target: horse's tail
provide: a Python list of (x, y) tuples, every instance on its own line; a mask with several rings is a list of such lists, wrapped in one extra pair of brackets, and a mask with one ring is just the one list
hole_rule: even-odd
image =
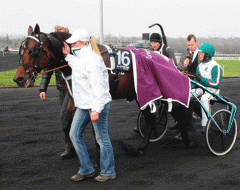
[(92, 48), (96, 54), (97, 54), (102, 58), (101, 54), (97, 46), (97, 42), (94, 37), (91, 37), (90, 43), (91, 43)]

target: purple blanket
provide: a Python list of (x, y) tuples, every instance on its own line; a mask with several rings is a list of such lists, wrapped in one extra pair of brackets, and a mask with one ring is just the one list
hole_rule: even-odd
[(180, 73), (177, 69), (172, 60), (164, 56), (160, 55), (155, 52), (149, 50), (139, 49), (135, 49), (129, 46), (123, 49), (127, 50), (131, 52), (133, 65), (135, 89), (137, 94), (138, 101), (142, 110), (144, 109), (155, 100), (160, 99), (168, 101), (176, 101), (188, 107), (189, 103), (190, 87), (190, 82), (189, 78)]

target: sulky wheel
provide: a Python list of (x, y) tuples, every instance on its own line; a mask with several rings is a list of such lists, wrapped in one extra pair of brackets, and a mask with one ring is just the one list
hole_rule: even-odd
[[(156, 117), (156, 124), (155, 129), (153, 129), (152, 133), (151, 133), (149, 141), (151, 142), (155, 142), (159, 140), (163, 137), (166, 132), (168, 128), (168, 113), (166, 109), (162, 109), (162, 114), (160, 114), (161, 112), (161, 107), (160, 110), (155, 113)], [(144, 138), (147, 128), (145, 118), (140, 110), (138, 117), (137, 124), (137, 126), (139, 130), (140, 135)]]
[[(234, 120), (231, 127), (230, 131), (226, 134), (225, 134), (219, 130), (219, 129), (214, 122), (210, 119), (209, 119), (206, 130), (206, 138), (207, 144), (209, 148), (212, 153), (219, 156), (227, 154), (232, 148), (235, 142), (237, 134), (237, 124), (235, 118)], [(231, 114), (230, 110), (222, 109), (212, 115), (214, 116), (212, 116), (221, 129), (223, 131), (227, 131)]]

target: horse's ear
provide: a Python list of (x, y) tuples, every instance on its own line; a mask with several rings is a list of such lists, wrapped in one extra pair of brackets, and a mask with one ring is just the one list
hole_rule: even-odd
[(40, 34), (40, 28), (38, 24), (36, 24), (34, 31), (35, 34)]
[(28, 29), (28, 35), (30, 35), (33, 30), (32, 26), (30, 25)]

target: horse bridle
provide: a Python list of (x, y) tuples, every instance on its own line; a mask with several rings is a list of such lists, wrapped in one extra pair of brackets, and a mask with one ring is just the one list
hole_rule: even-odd
[[(45, 49), (43, 45), (44, 44), (43, 41), (42, 34), (39, 34), (39, 39), (34, 36), (27, 36), (27, 38), (23, 41), (22, 42), (19, 51), (20, 59), (19, 64), (24, 67), (25, 72), (29, 75), (29, 79), (34, 83), (37, 77), (37, 73), (41, 71), (39, 70), (38, 66), (39, 62), (42, 51), (44, 51), (46, 54), (47, 56), (47, 51)], [(32, 57), (34, 57), (33, 62), (34, 63), (37, 58), (37, 63), (35, 65), (31, 65), (24, 63), (23, 56), (23, 54), (26, 48), (26, 41), (29, 39), (33, 39), (34, 41), (34, 45), (33, 49), (29, 50), (31, 51), (29, 52)], [(28, 70), (26, 66), (34, 68), (34, 72), (32, 73)], [(40, 47), (39, 47), (35, 44), (36, 42), (40, 44)], [(22, 63), (21, 61), (22, 59)]]

